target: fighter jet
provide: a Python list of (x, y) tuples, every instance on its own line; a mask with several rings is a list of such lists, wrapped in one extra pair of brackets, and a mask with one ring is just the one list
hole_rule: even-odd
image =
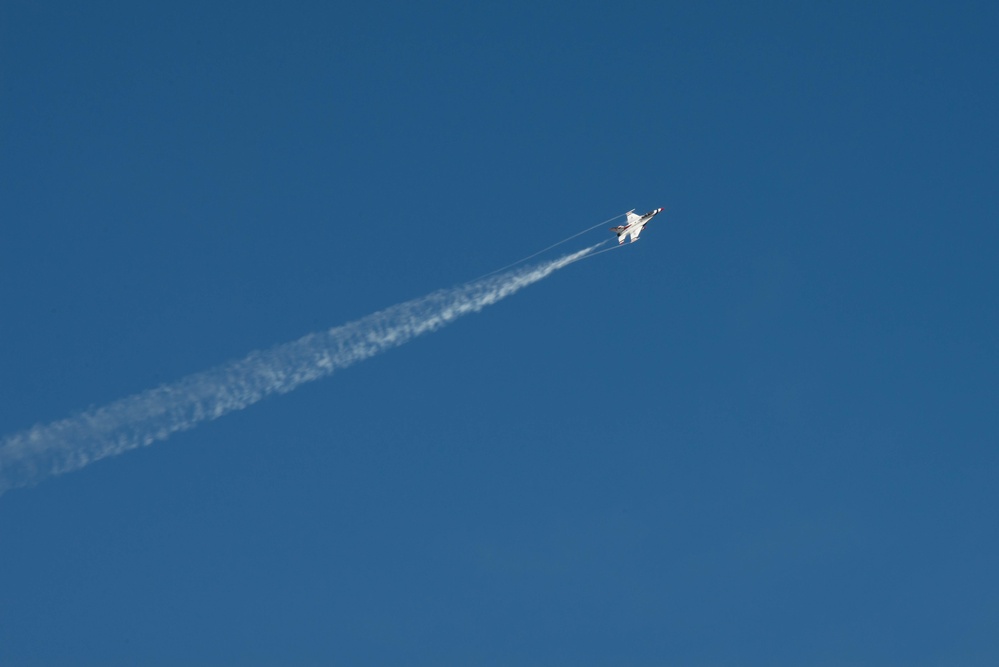
[(634, 209), (626, 214), (627, 220), (625, 225), (610, 228), (611, 231), (617, 234), (619, 244), (623, 244), (626, 238), (630, 236), (631, 242), (636, 241), (644, 227), (653, 217), (665, 209), (659, 207), (640, 216), (634, 213)]

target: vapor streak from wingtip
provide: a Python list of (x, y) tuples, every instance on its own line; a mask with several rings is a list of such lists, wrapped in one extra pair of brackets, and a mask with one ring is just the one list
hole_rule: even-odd
[(304, 383), (316, 380), (443, 327), (466, 314), (478, 312), (592, 253), (601, 243), (536, 266), (517, 269), (411, 300), (327, 331), (309, 334), (299, 340), (250, 353), (246, 357), (48, 424), (40, 424), (0, 440), (0, 494), (14, 488), (31, 486), (48, 477), (74, 471), (98, 460), (167, 439), (172, 434), (247, 407), (270, 395), (288, 393)]

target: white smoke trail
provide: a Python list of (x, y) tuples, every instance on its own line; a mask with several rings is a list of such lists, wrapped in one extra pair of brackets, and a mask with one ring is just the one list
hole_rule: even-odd
[(17, 487), (32, 486), (46, 477), (76, 470), (95, 461), (168, 438), (172, 434), (247, 407), (272, 394), (282, 394), (406, 342), (419, 335), (432, 332), (469, 313), (477, 312), (585, 257), (602, 243), (534, 267), (527, 267), (444, 290), (388, 308), (348, 324), (263, 351), (254, 351), (244, 358), (201, 372), (50, 424), (38, 425), (0, 440), (0, 494)]

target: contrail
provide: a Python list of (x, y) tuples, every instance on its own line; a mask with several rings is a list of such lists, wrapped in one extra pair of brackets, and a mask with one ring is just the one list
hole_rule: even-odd
[(320, 378), (443, 327), (466, 314), (477, 312), (591, 254), (599, 244), (536, 266), (523, 268), (437, 292), (391, 307), (359, 320), (265, 350), (252, 352), (244, 358), (184, 378), (48, 424), (41, 424), (0, 440), (0, 494), (14, 488), (33, 485), (50, 476), (77, 470), (95, 461), (166, 439), (172, 434), (247, 407), (270, 395), (288, 393), (303, 384)]

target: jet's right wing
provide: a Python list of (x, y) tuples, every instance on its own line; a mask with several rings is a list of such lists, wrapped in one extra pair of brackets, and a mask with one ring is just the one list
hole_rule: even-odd
[(641, 220), (641, 216), (635, 214), (634, 209), (626, 214), (627, 218), (626, 225), (630, 226), (631, 225), (636, 223)]

